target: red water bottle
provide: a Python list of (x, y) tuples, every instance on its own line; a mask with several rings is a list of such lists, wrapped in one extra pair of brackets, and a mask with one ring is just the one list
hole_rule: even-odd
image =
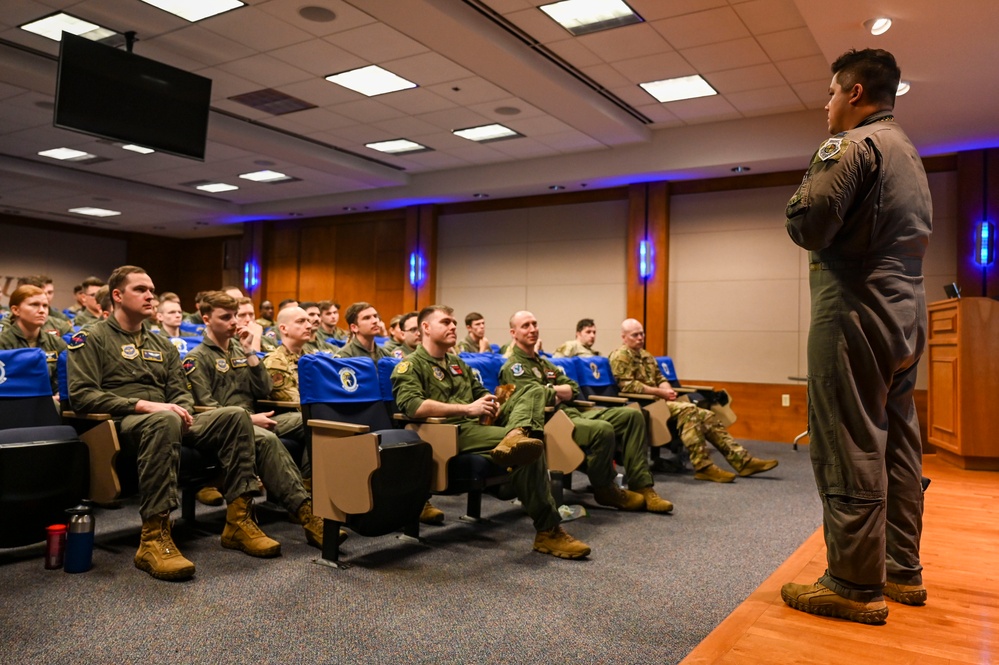
[(64, 524), (57, 524), (46, 527), (46, 533), (45, 569), (58, 569), (63, 567), (67, 533), (67, 526)]

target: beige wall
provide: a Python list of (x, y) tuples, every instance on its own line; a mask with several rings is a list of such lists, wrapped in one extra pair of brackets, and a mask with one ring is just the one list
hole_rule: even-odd
[(626, 200), (440, 216), (439, 224), (437, 301), (454, 307), (459, 321), (459, 338), (464, 336), (463, 318), (470, 311), (479, 311), (485, 316), (489, 341), (503, 345), (510, 340), (508, 321), (512, 313), (523, 308), (538, 316), (544, 348), (550, 350), (574, 336), (576, 320), (586, 317), (594, 318), (598, 328), (597, 348), (606, 353), (616, 347), (618, 327), (626, 312), (626, 250), (627, 204)]
[[(16, 225), (0, 224), (0, 287), (8, 276), (15, 277), (38, 274), (45, 274), (53, 279), (55, 290), (53, 306), (63, 309), (75, 304), (72, 288), (91, 274), (106, 280), (114, 268), (126, 263), (127, 245), (126, 240), (90, 236), (84, 231), (80, 234)], [(3, 296), (0, 301), (6, 305), (8, 298)]]
[[(796, 188), (792, 186), (676, 196), (671, 199), (669, 350), (681, 375), (700, 379), (764, 383), (789, 383), (788, 376), (804, 376), (807, 372), (806, 349), (809, 314), (807, 255), (790, 241), (784, 228), (783, 209)], [(956, 173), (949, 172), (929, 175), (934, 205), (934, 228), (924, 268), (928, 301), (942, 299), (942, 285), (956, 279), (954, 248)], [(926, 388), (925, 365), (920, 370), (918, 388)]]

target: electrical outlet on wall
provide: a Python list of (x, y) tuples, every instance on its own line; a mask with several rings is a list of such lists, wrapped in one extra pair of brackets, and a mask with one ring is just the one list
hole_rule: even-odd
[(782, 406), (785, 407), (789, 407), (790, 405), (790, 395), (788, 394), (782, 394), (781, 398)]

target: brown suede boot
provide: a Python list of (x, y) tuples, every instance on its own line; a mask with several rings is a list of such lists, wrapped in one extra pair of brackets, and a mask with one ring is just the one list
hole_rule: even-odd
[(543, 454), (543, 442), (528, 435), (524, 428), (512, 428), (490, 453), (492, 461), (500, 466), (511, 467), (521, 466), (534, 462)]
[(432, 505), (430, 501), (427, 501), (420, 514), (419, 521), (424, 524), (433, 525), (439, 525), (443, 523), (445, 518), (444, 512)]
[[(301, 504), (292, 521), (303, 526), (305, 532), (307, 543), (321, 549), (323, 545), (324, 519), (313, 514), (313, 505), (311, 499), (307, 499)], [(341, 528), (338, 535), (338, 544), (342, 544), (347, 539), (348, 535), (345, 529)]]
[(207, 506), (219, 506), (223, 504), (224, 498), (217, 488), (213, 486), (205, 486), (196, 493), (196, 500), (200, 503)]
[(641, 494), (623, 489), (612, 483), (606, 486), (594, 488), (593, 493), (595, 499), (600, 505), (614, 507), (624, 511), (635, 511), (640, 510), (644, 507), (645, 503), (644, 499)]
[(887, 582), (883, 590), (884, 595), (893, 600), (902, 604), (916, 606), (925, 604), (927, 597), (927, 589), (922, 585), (904, 585), (891, 582)]
[(697, 480), (710, 481), (722, 483), (731, 483), (737, 478), (735, 474), (725, 471), (713, 464), (709, 465), (695, 471), (694, 478)]
[(578, 559), (588, 556), (591, 550), (589, 546), (569, 535), (562, 527), (558, 525), (549, 530), (538, 531), (532, 548), (538, 552), (566, 559)]
[(883, 598), (867, 602), (855, 601), (841, 596), (817, 582), (810, 585), (789, 583), (782, 586), (781, 593), (782, 599), (792, 608), (808, 613), (823, 616), (835, 617), (866, 624), (883, 624), (888, 616), (888, 609)]
[(751, 457), (745, 461), (740, 469), (738, 469), (739, 476), (745, 477), (764, 472), (774, 468), (779, 465), (777, 460), (766, 460)]
[(671, 501), (662, 498), (656, 493), (652, 486), (649, 486), (636, 491), (643, 497), (645, 504), (645, 508), (648, 512), (661, 513), (670, 513), (674, 507)]
[(253, 514), (253, 501), (250, 495), (244, 494), (229, 504), (226, 517), (226, 522), (221, 539), (222, 546), (229, 549), (237, 549), (256, 557), (273, 557), (279, 555), (281, 547), (280, 543), (266, 536), (254, 521)]
[(139, 547), (134, 559), (135, 566), (157, 579), (168, 580), (187, 580), (195, 574), (195, 565), (181, 554), (171, 538), (169, 513), (163, 513), (143, 522)]

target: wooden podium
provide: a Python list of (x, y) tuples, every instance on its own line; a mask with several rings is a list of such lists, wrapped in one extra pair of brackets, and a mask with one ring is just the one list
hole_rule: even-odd
[(929, 304), (929, 312), (928, 441), (936, 447), (941, 458), (962, 468), (980, 470), (999, 470), (999, 350), (999, 302), (990, 298), (977, 297), (946, 300)]

